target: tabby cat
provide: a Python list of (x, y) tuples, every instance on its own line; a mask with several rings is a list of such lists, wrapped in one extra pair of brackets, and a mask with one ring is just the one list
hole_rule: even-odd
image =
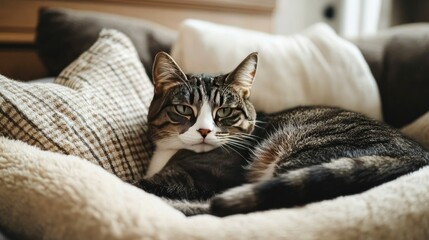
[[(148, 114), (149, 130), (157, 146), (145, 179), (138, 184), (143, 189), (168, 199), (192, 200), (188, 203), (168, 201), (188, 214), (207, 212), (219, 216), (303, 205), (308, 203), (361, 192), (421, 168), (429, 163), (429, 153), (416, 143), (384, 124), (357, 113), (331, 107), (312, 106), (295, 108), (273, 114), (257, 114), (249, 99), (252, 83), (255, 77), (258, 59), (257, 53), (250, 54), (229, 74), (213, 76), (185, 74), (167, 53), (158, 53), (152, 70), (155, 93)], [(191, 202), (194, 200), (204, 201), (200, 203)]]

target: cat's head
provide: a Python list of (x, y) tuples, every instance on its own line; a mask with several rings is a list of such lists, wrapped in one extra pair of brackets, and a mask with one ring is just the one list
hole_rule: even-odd
[(251, 133), (254, 129), (256, 114), (254, 107), (249, 101), (250, 91), (256, 72), (258, 57), (257, 53), (252, 53), (248, 56), (231, 72), (226, 74), (211, 76), (203, 74), (196, 75), (184, 73), (175, 61), (167, 53), (161, 52), (156, 55), (153, 67), (153, 81), (155, 88), (155, 93), (149, 109), (148, 119), (149, 125), (149, 132), (159, 148), (172, 149), (188, 149), (197, 152), (206, 152), (229, 142), (237, 141), (243, 135)]

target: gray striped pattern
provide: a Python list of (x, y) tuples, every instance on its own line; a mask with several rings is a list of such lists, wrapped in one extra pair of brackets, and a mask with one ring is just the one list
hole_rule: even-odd
[(78, 156), (97, 164), (126, 181), (133, 182), (140, 180), (144, 175), (153, 150), (153, 146), (146, 133), (148, 108), (153, 94), (153, 87), (142, 66), (133, 45), (125, 35), (114, 30), (103, 30), (97, 42), (86, 52), (70, 65), (58, 76), (53, 84), (30, 84), (17, 82), (0, 76), (0, 136), (16, 139), (49, 151)]

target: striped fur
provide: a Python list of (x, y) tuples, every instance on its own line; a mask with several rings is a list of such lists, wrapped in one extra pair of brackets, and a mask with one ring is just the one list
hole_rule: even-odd
[(228, 190), (212, 199), (210, 210), (212, 214), (223, 216), (232, 214), (296, 206), (317, 201), (329, 199), (344, 195), (356, 194), (421, 168), (429, 163), (429, 154), (419, 145), (403, 136), (396, 130), (374, 120), (369, 119), (362, 115), (336, 108), (322, 107), (300, 107), (265, 117), (266, 121), (264, 139), (256, 147), (250, 163), (247, 167), (249, 184)]
[[(300, 107), (269, 115), (259, 114), (256, 121), (254, 108), (248, 100), (251, 83), (255, 74), (257, 58), (249, 56), (230, 74), (215, 76), (181, 74), (181, 70), (168, 55), (162, 55), (159, 60), (163, 62), (163, 70), (160, 74), (161, 91), (156, 92), (149, 111), (149, 126), (157, 145), (157, 151), (174, 149), (178, 152), (170, 159), (163, 159), (168, 163), (154, 175), (140, 182), (140, 187), (148, 191), (169, 199), (170, 204), (188, 215), (203, 213), (209, 213), (220, 216), (263, 210), (297, 206), (313, 202), (361, 192), (416, 170), (429, 163), (429, 154), (419, 145), (388, 126), (357, 113), (331, 107), (312, 106)], [(216, 136), (220, 138), (224, 135), (234, 136), (210, 151), (198, 151), (171, 140), (173, 135), (181, 134), (191, 130), (196, 132), (193, 126), (198, 123), (198, 116), (207, 102), (214, 113), (219, 107), (232, 106), (234, 111), (229, 118), (219, 119), (213, 114)], [(186, 117), (178, 116), (170, 106), (184, 103), (192, 107), (194, 115)], [(229, 148), (223, 147), (228, 145), (230, 140), (233, 144)], [(164, 63), (173, 64), (169, 69)], [(170, 199), (182, 199), (177, 202)], [(154, 73), (156, 87), (157, 81)]]

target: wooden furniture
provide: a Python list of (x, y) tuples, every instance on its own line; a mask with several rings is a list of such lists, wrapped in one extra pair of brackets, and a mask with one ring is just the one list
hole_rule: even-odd
[(140, 18), (158, 23), (176, 30), (182, 20), (189, 18), (195, 18), (224, 24), (228, 24), (267, 32), (271, 32), (272, 26), (272, 17), (275, 6), (275, 0), (85, 0), (6, 0), (0, 0), (0, 74), (16, 79), (26, 80), (44, 77), (47, 73), (39, 59), (35, 50), (34, 44), (35, 28), (37, 24), (38, 9), (42, 7), (58, 7), (105, 12)]

